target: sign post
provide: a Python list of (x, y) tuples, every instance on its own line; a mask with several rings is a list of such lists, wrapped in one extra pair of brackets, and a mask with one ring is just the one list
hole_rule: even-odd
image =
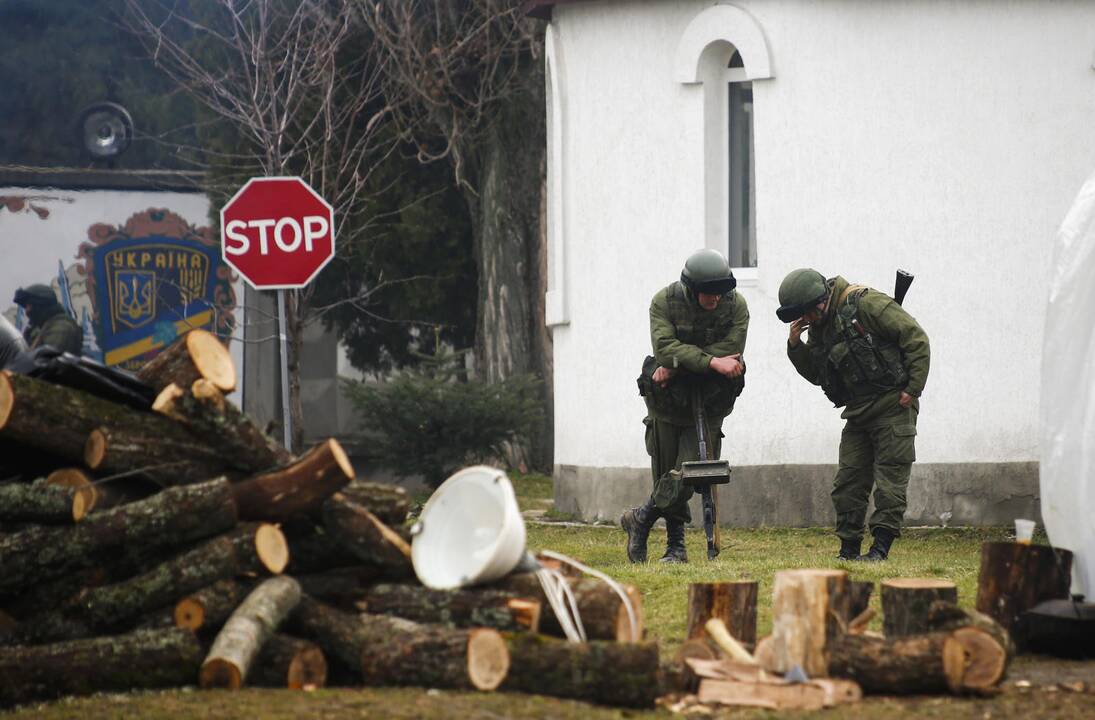
[(297, 177), (260, 177), (249, 180), (221, 209), (222, 243), (222, 258), (256, 290), (277, 290), (280, 351), (281, 397), (284, 445), (291, 449), (292, 424), (289, 406), (288, 355), (286, 328), (286, 290), (304, 288), (334, 256), (334, 223), (333, 208), (303, 180)]

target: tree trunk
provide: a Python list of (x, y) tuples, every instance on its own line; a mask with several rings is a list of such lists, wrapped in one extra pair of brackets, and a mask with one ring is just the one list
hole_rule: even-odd
[(159, 487), (145, 480), (135, 477), (110, 480), (97, 480), (80, 468), (70, 467), (57, 469), (46, 478), (47, 483), (72, 489), (84, 496), (83, 505), (87, 512), (105, 510), (123, 504), (146, 498), (159, 491)]
[(138, 379), (152, 387), (158, 392), (173, 383), (182, 388), (189, 388), (196, 379), (205, 378), (224, 393), (234, 391), (236, 382), (236, 368), (227, 347), (213, 334), (205, 330), (195, 329), (180, 337), (140, 369), (137, 373)]
[(31, 483), (8, 483), (0, 484), (0, 521), (32, 522), (37, 523), (71, 524), (82, 519), (87, 511), (91, 494), (49, 484), (44, 478)]
[(317, 510), (324, 501), (354, 478), (354, 470), (340, 444), (334, 438), (318, 444), (290, 465), (239, 482), (234, 485), (234, 494), (241, 518), (272, 521), (282, 521)]
[(340, 493), (336, 493), (324, 502), (322, 512), (325, 527), (335, 540), (355, 554), (360, 560), (377, 565), (398, 574), (411, 574), (410, 545), (362, 506), (350, 501)]
[(406, 520), (410, 506), (410, 499), (407, 492), (403, 487), (388, 483), (371, 482), (355, 479), (338, 491), (351, 502), (362, 506), (371, 512), (382, 522), (391, 527), (399, 525)]
[(958, 596), (956, 585), (949, 581), (924, 578), (900, 578), (881, 581), (881, 602), (883, 614), (884, 634), (888, 637), (896, 637), (926, 633), (930, 628), (929, 610), (934, 602), (941, 601), (957, 604)]
[(86, 695), (94, 693), (116, 691), (127, 692), (142, 688), (177, 687), (192, 684), (200, 666), (202, 655), (200, 644), (192, 632), (177, 629), (151, 631), (143, 630), (128, 634), (38, 646), (0, 647), (0, 676), (5, 680), (0, 685), (0, 703), (7, 705), (68, 695)]
[(849, 596), (847, 590), (847, 573), (840, 570), (806, 570), (780, 570), (775, 574), (773, 594), (772, 666), (765, 668), (771, 671), (784, 673), (796, 665), (801, 666), (809, 677), (824, 677), (828, 671), (830, 647), (834, 639), (845, 633), (849, 610)]
[(366, 590), (360, 597), (363, 611), (374, 614), (393, 615), (417, 622), (439, 624), (458, 628), (487, 627), (502, 631), (519, 631), (538, 632), (541, 608), (539, 601), (511, 597), (509, 593), (484, 588), (464, 590), (432, 590), (421, 585), (401, 584), (378, 584)]
[(361, 659), (363, 681), (370, 685), (406, 685), (448, 689), (488, 691), (496, 689), (504, 680), (511, 665), (506, 643), (497, 631), (485, 628), (462, 630), (415, 623), (397, 618), (363, 615), (362, 621), (382, 631), (382, 637), (364, 646)]
[(244, 472), (255, 473), (290, 463), (293, 459), (291, 453), (257, 427), (253, 421), (225, 398), (224, 394), (208, 380), (202, 378), (195, 381), (188, 391), (172, 383), (163, 389), (151, 407), (156, 412), (181, 424), (195, 437), (199, 438), (217, 451), (231, 466)]
[(373, 627), (364, 625), (359, 614), (342, 611), (303, 594), (301, 599), (290, 618), (288, 626), (293, 634), (314, 640), (323, 651), (329, 663), (340, 666), (345, 670), (349, 670), (357, 683), (361, 681), (361, 653), (366, 643), (377, 640), (372, 633)]
[(1026, 645), (1025, 628), (1020, 615), (1042, 601), (1069, 597), (1071, 577), (1072, 552), (1039, 545), (1027, 545), (1010, 542), (985, 542), (982, 547), (976, 609), (992, 617), (1010, 632), (1021, 653)]
[(688, 618), (686, 638), (706, 638), (705, 623), (714, 617), (723, 620), (730, 634), (747, 649), (751, 651), (756, 644), (756, 610), (758, 585), (756, 581), (739, 581), (735, 582), (695, 583), (689, 584), (688, 599)]
[(162, 487), (167, 487), (205, 481), (223, 475), (232, 469), (226, 459), (213, 448), (188, 433), (182, 426), (155, 415), (147, 414), (140, 417), (140, 425), (125, 427), (115, 426), (94, 428), (88, 435), (84, 447), (83, 462), (91, 469), (105, 475), (127, 474), (147, 479)]
[(0, 592), (7, 592), (57, 577), (76, 569), (92, 567), (107, 553), (124, 550), (134, 545), (143, 552), (152, 552), (162, 548), (175, 547), (225, 531), (236, 524), (236, 512), (228, 482), (222, 478), (201, 484), (171, 488), (147, 499), (88, 516), (84, 521), (71, 527), (33, 527), (15, 534), (0, 537)]
[(510, 670), (501, 689), (588, 701), (606, 705), (641, 708), (653, 708), (658, 689), (659, 654), (657, 643), (633, 643), (597, 642), (573, 643), (528, 633), (508, 633), (504, 636), (510, 656)]
[(265, 644), (300, 601), (301, 595), (299, 584), (291, 577), (283, 576), (266, 580), (256, 587), (233, 613), (217, 636), (209, 653), (201, 667), (200, 684), (202, 688), (218, 688), (237, 689), (241, 688), (254, 661)]
[[(630, 622), (626, 607), (620, 597), (603, 581), (596, 579), (580, 579), (570, 581), (570, 588), (575, 597), (588, 640), (611, 640), (621, 642), (632, 641)], [(533, 572), (507, 576), (486, 588), (505, 590), (514, 596), (532, 599), (541, 603), (542, 611), (540, 633), (561, 637), (565, 635), (549, 603), (537, 577)], [(639, 639), (644, 633), (642, 597), (636, 586), (621, 584), (635, 612)]]
[(235, 609), (253, 588), (253, 584), (236, 578), (226, 578), (217, 581), (179, 600), (174, 607), (173, 614), (175, 625), (181, 628), (187, 628), (195, 632), (219, 629)]
[(325, 687), (327, 680), (327, 663), (322, 651), (315, 643), (276, 632), (264, 645), (250, 672), (249, 684), (256, 686), (295, 689), (309, 689)]

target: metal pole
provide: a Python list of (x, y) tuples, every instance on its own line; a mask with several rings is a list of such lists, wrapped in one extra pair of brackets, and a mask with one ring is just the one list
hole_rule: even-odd
[(284, 289), (279, 289), (277, 293), (278, 305), (278, 327), (280, 346), (280, 362), (281, 400), (283, 432), (283, 445), (292, 451), (292, 421), (289, 402), (288, 353), (288, 345), (286, 331), (286, 301)]

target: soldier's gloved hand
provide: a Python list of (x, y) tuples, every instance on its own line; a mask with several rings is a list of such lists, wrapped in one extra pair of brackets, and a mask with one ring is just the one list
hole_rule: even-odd
[(791, 347), (795, 347), (799, 344), (802, 333), (809, 328), (809, 323), (804, 317), (793, 321), (790, 326), (789, 335), (789, 343)]
[(674, 376), (676, 371), (659, 366), (654, 372), (652, 376), (652, 381), (664, 389), (670, 380)]
[(740, 362), (741, 353), (733, 355), (719, 358), (712, 358), (709, 365), (711, 369), (729, 378), (737, 378), (742, 374), (744, 365)]
[(901, 391), (899, 399), (899, 404), (903, 407), (908, 409), (911, 405), (913, 400), (913, 396), (903, 391)]

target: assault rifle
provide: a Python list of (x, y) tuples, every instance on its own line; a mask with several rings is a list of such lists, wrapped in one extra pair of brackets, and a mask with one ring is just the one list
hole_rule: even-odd
[(707, 427), (702, 394), (697, 383), (692, 389), (691, 401), (699, 447), (699, 460), (684, 462), (681, 468), (682, 482), (693, 487), (701, 496), (703, 512), (703, 523), (707, 541), (707, 554), (710, 561), (720, 553), (720, 537), (717, 513), (717, 504), (713, 489), (714, 485), (729, 483), (731, 471), (727, 460), (709, 460), (707, 445)]
[(915, 276), (903, 270), (898, 269), (896, 272), (894, 299), (897, 304), (901, 305), (906, 294), (913, 281)]

